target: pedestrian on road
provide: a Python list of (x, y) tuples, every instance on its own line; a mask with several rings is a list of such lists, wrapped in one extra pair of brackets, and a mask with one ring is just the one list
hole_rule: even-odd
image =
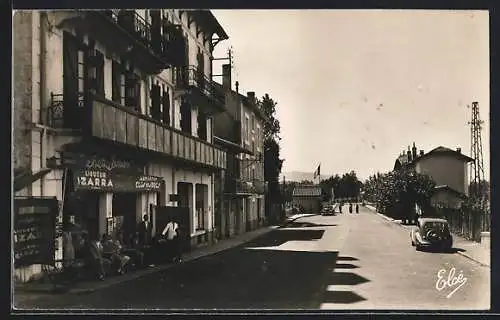
[(360, 204), (356, 203), (356, 208), (355, 206), (356, 213), (359, 213), (359, 205)]
[(166, 238), (167, 244), (167, 253), (169, 257), (174, 261), (180, 262), (181, 259), (180, 254), (180, 245), (179, 232), (180, 232), (178, 223), (174, 221), (171, 215), (169, 221), (161, 234)]
[(343, 204), (341, 201), (339, 204), (339, 212), (341, 215), (342, 211)]
[(349, 203), (349, 213), (353, 214), (351, 213), (353, 213), (353, 208), (352, 203)]

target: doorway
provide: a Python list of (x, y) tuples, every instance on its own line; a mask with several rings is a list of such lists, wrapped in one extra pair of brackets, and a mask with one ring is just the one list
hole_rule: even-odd
[(137, 193), (129, 192), (120, 192), (118, 193), (114, 193), (112, 203), (113, 217), (123, 216), (123, 235), (125, 240), (128, 240), (134, 234), (136, 230), (137, 220), (136, 216), (137, 206)]

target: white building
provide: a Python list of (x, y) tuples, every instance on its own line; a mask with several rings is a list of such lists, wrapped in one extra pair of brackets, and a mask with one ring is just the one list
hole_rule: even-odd
[[(14, 166), (16, 175), (39, 175), (20, 187), (15, 196), (56, 196), (60, 205), (59, 220), (71, 219), (85, 226), (93, 238), (110, 231), (109, 226), (121, 217), (125, 234), (131, 234), (145, 213), (149, 216), (156, 232), (164, 227), (167, 213), (174, 213), (189, 232), (186, 242), (192, 246), (211, 241), (213, 228), (214, 173), (226, 167), (225, 152), (213, 144), (212, 117), (224, 110), (224, 99), (212, 89), (212, 52), (217, 42), (229, 38), (209, 10), (169, 10), (41, 11), (17, 12), (14, 16)], [(39, 264), (16, 269), (16, 277), (23, 282), (41, 271)], [(62, 242), (59, 238), (55, 258), (62, 258)]]

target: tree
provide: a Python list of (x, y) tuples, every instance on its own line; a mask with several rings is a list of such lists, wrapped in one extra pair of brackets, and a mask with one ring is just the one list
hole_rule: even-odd
[(281, 139), (279, 135), (280, 133), (280, 125), (279, 121), (275, 116), (277, 103), (266, 93), (257, 103), (259, 107), (265, 115), (266, 119), (263, 130), (264, 138), (264, 178), (268, 185), (268, 191), (266, 195), (266, 213), (264, 214), (274, 216), (275, 219), (280, 212), (275, 212), (275, 208), (274, 204), (280, 204), (284, 201), (284, 196), (280, 190), (279, 181), (279, 176), (281, 172), (282, 166), (284, 160), (280, 158), (280, 149), (279, 142)]
[(427, 215), (431, 214), (431, 210), (430, 199), (434, 193), (435, 183), (428, 175), (420, 174), (411, 169), (401, 169), (401, 170), (390, 172), (386, 174), (377, 176), (377, 181), (376, 185), (377, 189), (376, 197), (377, 207), (382, 213), (385, 213), (394, 218), (400, 218), (404, 220), (409, 220), (413, 219), (415, 215), (414, 210), (416, 203), (423, 211), (423, 215)]

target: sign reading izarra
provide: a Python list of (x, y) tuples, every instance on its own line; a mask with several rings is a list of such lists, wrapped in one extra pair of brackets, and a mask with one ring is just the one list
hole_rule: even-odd
[(56, 219), (58, 207), (58, 203), (56, 198), (42, 198), (29, 197), (25, 198), (18, 198), (14, 199), (14, 245), (15, 267), (27, 266), (34, 264), (50, 264), (54, 261), (55, 245), (55, 237)]

